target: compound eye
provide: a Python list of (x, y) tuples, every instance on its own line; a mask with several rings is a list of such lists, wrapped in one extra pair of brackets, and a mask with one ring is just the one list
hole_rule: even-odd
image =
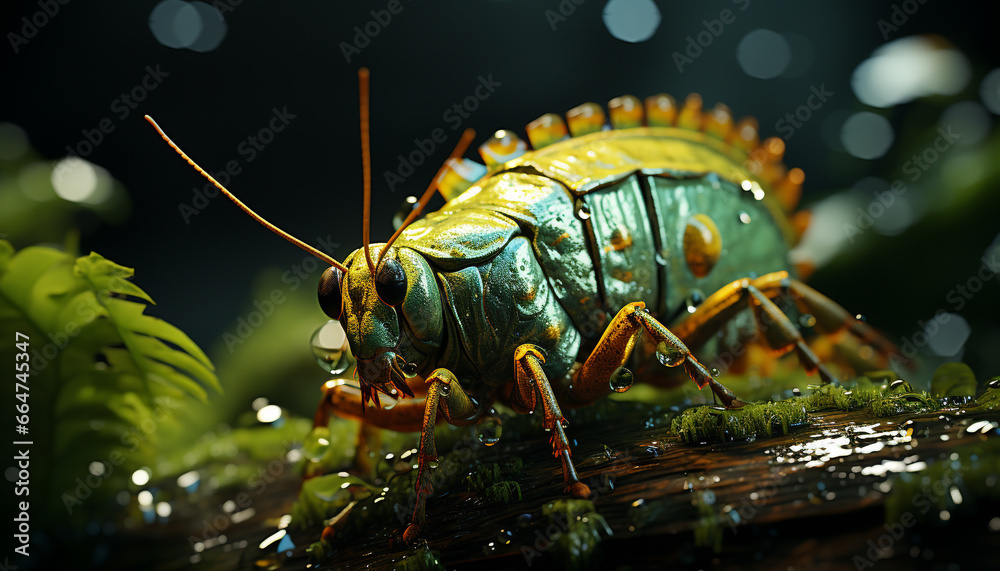
[(397, 306), (402, 302), (405, 296), (407, 288), (407, 284), (406, 275), (401, 264), (395, 259), (390, 258), (383, 261), (377, 272), (375, 283), (376, 291), (380, 299), (389, 306)]
[(318, 291), (319, 304), (326, 315), (335, 320), (339, 320), (342, 312), (342, 285), (343, 272), (332, 265), (324, 271), (319, 282)]

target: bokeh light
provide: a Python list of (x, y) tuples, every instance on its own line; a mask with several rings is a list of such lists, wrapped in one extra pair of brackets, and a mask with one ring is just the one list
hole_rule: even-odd
[(227, 33), (227, 25), (220, 12), (214, 7), (203, 2), (185, 2), (181, 0), (163, 0), (150, 12), (149, 25), (155, 39), (165, 46), (177, 49), (188, 49), (198, 52), (208, 52), (219, 46)]
[(983, 103), (992, 113), (1000, 115), (1000, 68), (996, 68), (988, 73), (984, 78), (980, 86), (980, 95)]
[(925, 36), (912, 36), (893, 41), (875, 50), (870, 58), (858, 65), (851, 78), (852, 88), (860, 101), (874, 107), (886, 108), (929, 95), (951, 95), (959, 92), (968, 82), (970, 75), (970, 66), (964, 55), (937, 38)]
[(736, 55), (739, 65), (747, 75), (761, 79), (770, 79), (780, 76), (788, 67), (792, 59), (792, 53), (788, 41), (781, 35), (773, 31), (765, 29), (758, 29), (750, 32), (741, 40), (736, 49)]
[(894, 133), (889, 121), (880, 115), (871, 112), (863, 111), (851, 115), (844, 123), (841, 129), (841, 142), (847, 152), (856, 157), (869, 160), (878, 158), (884, 155), (892, 145), (894, 138)]
[(660, 11), (652, 0), (609, 0), (603, 9), (603, 21), (609, 32), (614, 37), (625, 42), (636, 43), (648, 40), (658, 29), (661, 19)]

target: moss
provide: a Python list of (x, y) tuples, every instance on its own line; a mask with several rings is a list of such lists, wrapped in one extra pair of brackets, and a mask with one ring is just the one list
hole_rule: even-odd
[(394, 571), (442, 571), (446, 568), (440, 561), (438, 553), (425, 546), (419, 549), (412, 555), (406, 557), (393, 567)]
[(859, 379), (855, 385), (847, 388), (830, 385), (820, 386), (813, 394), (790, 400), (802, 402), (808, 412), (827, 410), (850, 411), (864, 409), (879, 417), (893, 416), (899, 414), (938, 410), (940, 406), (937, 400), (926, 393), (914, 391), (910, 385), (904, 381), (894, 386), (884, 387), (870, 383), (865, 379)]
[(488, 502), (492, 504), (506, 504), (523, 499), (520, 484), (512, 479), (520, 476), (523, 469), (523, 461), (518, 457), (510, 457), (501, 464), (495, 463), (481, 464), (476, 466), (472, 473), (465, 478), (470, 491), (485, 496)]
[(793, 427), (809, 424), (805, 406), (795, 398), (788, 401), (757, 403), (751, 403), (739, 409), (730, 410), (707, 406), (689, 409), (673, 420), (670, 430), (686, 443), (704, 443), (734, 441), (752, 441), (759, 437), (771, 437), (777, 434), (787, 434)]
[(975, 400), (977, 405), (983, 407), (987, 410), (1000, 410), (1000, 376), (990, 379), (987, 390)]
[(694, 544), (699, 547), (711, 547), (715, 553), (721, 552), (724, 527), (725, 523), (714, 507), (715, 499), (714, 493), (706, 489), (697, 493), (693, 502), (698, 511), (698, 517), (695, 522), (694, 535)]
[(891, 525), (902, 522), (908, 528), (914, 521), (932, 524), (938, 524), (983, 512), (985, 504), (1000, 501), (1000, 439), (990, 439), (983, 442), (960, 447), (944, 458), (933, 462), (924, 469), (916, 472), (905, 472), (897, 474), (892, 481), (892, 488), (885, 500), (886, 524)]
[(789, 433), (792, 427), (809, 425), (808, 413), (826, 410), (851, 411), (865, 409), (875, 416), (880, 417), (939, 410), (941, 404), (925, 392), (916, 392), (906, 381), (895, 381), (887, 386), (876, 385), (864, 377), (857, 380), (855, 385), (847, 388), (831, 385), (820, 386), (810, 395), (774, 402), (751, 403), (739, 409), (725, 409), (720, 407), (706, 406), (690, 408), (672, 420), (671, 431), (686, 443), (713, 443), (733, 441), (750, 441)]
[(972, 370), (968, 365), (958, 362), (944, 363), (936, 369), (933, 375), (931, 385), (931, 394), (937, 397), (971, 397), (975, 395), (976, 389), (976, 379)]
[(593, 503), (587, 500), (571, 499), (562, 499), (546, 504), (542, 509), (542, 514), (549, 520), (547, 530), (558, 529), (549, 538), (551, 542), (550, 552), (566, 569), (579, 569), (600, 568), (599, 548), (604, 537), (611, 536), (612, 532), (605, 519), (596, 511)]

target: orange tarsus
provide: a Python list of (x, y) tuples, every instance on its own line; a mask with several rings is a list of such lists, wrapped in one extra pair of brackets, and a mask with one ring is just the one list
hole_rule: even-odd
[(370, 273), (374, 278), (375, 268), (370, 251), (370, 220), (371, 186), (370, 147), (369, 124), (369, 70), (363, 67), (358, 70), (360, 101), (360, 120), (363, 168), (364, 199), (363, 206), (363, 246)]
[(449, 157), (440, 168), (432, 181), (414, 208), (402, 224), (391, 237), (381, 251), (376, 266), (379, 263), (394, 242), (401, 234), (419, 215), (435, 191), (451, 160), (462, 156), (475, 136), (475, 131), (470, 128), (464, 131), (461, 138)]
[(190, 165), (200, 174), (208, 180), (228, 198), (255, 220), (270, 230), (293, 244), (342, 271), (347, 271), (346, 267), (330, 256), (285, 232), (254, 212), (185, 153), (172, 141), (149, 115), (144, 115), (146, 119), (166, 142), (172, 148)]

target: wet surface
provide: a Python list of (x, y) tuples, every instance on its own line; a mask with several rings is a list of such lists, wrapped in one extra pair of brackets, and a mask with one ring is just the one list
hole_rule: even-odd
[[(864, 560), (886, 569), (914, 567), (950, 569), (1000, 568), (1000, 555), (992, 547), (1000, 537), (997, 505), (968, 506), (949, 520), (917, 524), (899, 539), (889, 534), (883, 504), (898, 474), (918, 474), (934, 463), (951, 461), (963, 446), (997, 438), (1000, 413), (945, 411), (877, 419), (860, 412), (813, 413), (811, 426), (794, 429), (790, 435), (750, 442), (702, 446), (681, 444), (663, 428), (646, 428), (646, 418), (605, 420), (573, 419), (567, 433), (574, 445), (574, 457), (581, 480), (591, 486), (593, 502), (614, 533), (600, 544), (605, 557), (600, 568), (701, 567), (856, 569)], [(489, 569), (553, 563), (546, 552), (555, 529), (541, 514), (542, 505), (563, 497), (560, 466), (550, 455), (546, 435), (535, 438), (502, 438), (497, 446), (476, 450), (484, 462), (499, 462), (512, 455), (524, 459), (524, 473), (517, 479), (524, 498), (506, 505), (488, 505), (482, 496), (459, 489), (430, 498), (423, 537), (448, 569)], [(289, 558), (275, 555), (276, 542), (261, 550), (258, 545), (277, 531), (280, 517), (289, 512), (299, 484), (289, 469), (254, 498), (255, 516), (224, 529), (225, 540), (204, 541), (197, 552), (191, 538), (205, 537), (205, 525), (224, 512), (225, 498), (205, 499), (200, 505), (177, 508), (169, 524), (149, 527), (136, 538), (154, 543), (164, 559), (151, 560), (149, 552), (118, 563), (163, 569), (186, 568), (193, 563), (204, 569), (306, 568), (305, 546), (318, 539), (320, 529), (289, 535), (297, 547)], [(393, 565), (414, 552), (400, 541), (401, 521), (352, 541), (319, 567), (334, 569), (377, 568)], [(721, 534), (721, 553), (693, 542), (698, 527)]]

